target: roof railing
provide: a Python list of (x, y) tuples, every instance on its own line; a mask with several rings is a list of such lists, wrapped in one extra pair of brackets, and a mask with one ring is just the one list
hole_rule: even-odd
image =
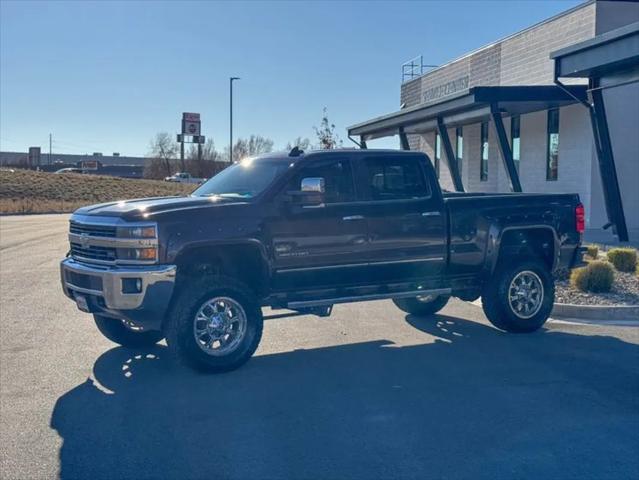
[(427, 71), (434, 68), (438, 68), (438, 65), (434, 65), (424, 64), (423, 55), (414, 58), (402, 64), (402, 83), (412, 80), (421, 76)]

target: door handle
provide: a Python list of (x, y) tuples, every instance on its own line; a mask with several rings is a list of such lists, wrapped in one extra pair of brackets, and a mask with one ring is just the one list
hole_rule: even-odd
[(441, 214), (440, 212), (436, 211), (431, 211), (429, 212), (422, 212), (421, 215), (423, 217), (436, 216), (440, 216)]
[(348, 221), (363, 220), (364, 218), (364, 216), (360, 215), (352, 215), (350, 216), (345, 216), (341, 219), (344, 221)]

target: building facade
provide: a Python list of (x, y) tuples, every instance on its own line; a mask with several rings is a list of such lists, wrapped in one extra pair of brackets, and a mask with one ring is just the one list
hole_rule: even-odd
[[(588, 228), (597, 241), (613, 240), (611, 230), (604, 232), (600, 229), (608, 222), (603, 195), (590, 111), (587, 107), (589, 78), (566, 78), (561, 81), (571, 91), (556, 84), (555, 62), (551, 57), (551, 53), (591, 39), (639, 20), (639, 2), (592, 0), (492, 44), (485, 46), (403, 83), (401, 89), (401, 111), (348, 128), (350, 135), (359, 136), (363, 141), (393, 134), (405, 134), (406, 148), (421, 150), (428, 154), (438, 171), (442, 188), (455, 191), (454, 173), (449, 166), (447, 152), (455, 157), (463, 189), (470, 192), (506, 192), (517, 189), (504, 156), (504, 145), (499, 143), (498, 127), (507, 135), (512, 160), (523, 192), (577, 192), (586, 208)], [(625, 146), (615, 156), (619, 185), (625, 206), (627, 227), (632, 240), (639, 240), (639, 201), (636, 184), (639, 180), (639, 146)], [(629, 135), (639, 139), (639, 84), (634, 84), (611, 96), (623, 113), (610, 120), (611, 138)], [(478, 96), (483, 87), (491, 93), (493, 100), (481, 103)]]

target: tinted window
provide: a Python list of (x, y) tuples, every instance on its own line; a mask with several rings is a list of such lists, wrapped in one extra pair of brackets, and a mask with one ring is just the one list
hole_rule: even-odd
[(559, 129), (559, 109), (553, 109), (548, 111), (548, 117), (547, 130), (548, 134), (547, 145), (547, 162), (546, 166), (547, 180), (553, 181), (558, 179)]
[(403, 158), (370, 158), (365, 160), (366, 172), (366, 188), (368, 197), (374, 200), (387, 200), (421, 198), (430, 196), (430, 189), (424, 180), (422, 172), (417, 158)]
[(481, 122), (481, 140), (480, 177), (480, 181), (487, 181), (488, 177), (488, 170), (489, 148), (488, 126), (488, 122)]
[(324, 178), (325, 194), (324, 199), (325, 203), (335, 203), (353, 201), (355, 200), (353, 177), (350, 162), (346, 159), (333, 159), (331, 160), (318, 162), (310, 165), (304, 166), (295, 176), (287, 189), (289, 191), (299, 191), (302, 179), (307, 178)]

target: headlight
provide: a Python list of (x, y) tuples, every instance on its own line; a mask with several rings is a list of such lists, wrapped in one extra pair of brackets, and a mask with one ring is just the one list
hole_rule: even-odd
[(157, 234), (157, 229), (155, 225), (151, 226), (124, 227), (118, 228), (118, 237), (123, 238), (156, 238)]

